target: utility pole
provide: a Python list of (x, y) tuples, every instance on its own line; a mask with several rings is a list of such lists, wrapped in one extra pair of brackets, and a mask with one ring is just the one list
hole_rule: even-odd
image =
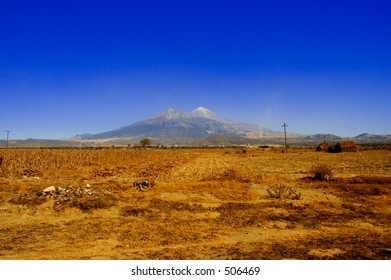
[(7, 133), (6, 147), (8, 150), (9, 144), (9, 133), (13, 131), (8, 130), (6, 131)]
[(285, 149), (287, 153), (287, 140), (286, 131), (286, 127), (289, 126), (285, 123), (281, 126), (284, 127), (285, 142)]

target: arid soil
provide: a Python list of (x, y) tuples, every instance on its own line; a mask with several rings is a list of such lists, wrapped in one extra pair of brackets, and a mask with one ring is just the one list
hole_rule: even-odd
[[(200, 259), (204, 260), (253, 259), (391, 259), (384, 249), (391, 248), (391, 149), (361, 149), (357, 152), (332, 154), (314, 151), (314, 148), (291, 148), (286, 154), (279, 148), (197, 149), (111, 149), (103, 150), (81, 149), (16, 149), (0, 150), (0, 155), (3, 159), (0, 168), (0, 259)], [(332, 172), (323, 181), (315, 177), (315, 171), (320, 165)]]

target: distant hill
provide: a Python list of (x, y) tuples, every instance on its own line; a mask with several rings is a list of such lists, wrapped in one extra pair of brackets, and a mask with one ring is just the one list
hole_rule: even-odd
[(312, 135), (302, 136), (302, 139), (305, 140), (323, 142), (329, 142), (327, 143), (339, 141), (343, 139), (343, 138), (336, 135), (330, 134), (316, 134)]
[[(238, 145), (285, 145), (284, 136), (281, 131), (277, 131), (264, 127), (252, 124), (240, 123), (225, 119), (206, 108), (200, 107), (187, 114), (179, 110), (170, 108), (148, 119), (120, 128), (96, 134), (80, 134), (68, 139), (49, 140), (43, 139), (34, 139), (16, 140), (12, 139), (9, 143), (9, 147), (84, 147), (88, 146), (99, 147), (105, 147), (113, 145), (119, 145), (123, 146), (139, 144), (141, 139), (146, 138), (152, 138), (153, 145), (173, 145), (196, 146), (221, 145), (227, 146)], [(360, 134), (354, 137), (344, 138), (331, 134), (317, 134), (307, 135), (290, 133), (287, 135), (288, 141), (288, 145), (295, 146), (299, 146), (303, 145), (310, 146), (317, 145), (324, 142), (332, 144), (342, 140), (350, 140), (354, 141), (358, 144), (391, 144), (391, 134), (384, 134), (378, 135), (367, 133)], [(7, 143), (3, 140), (0, 140), (0, 148), (5, 148)]]
[[(153, 145), (172, 145), (195, 146), (215, 146), (256, 145), (284, 145), (284, 135), (280, 134), (262, 135), (264, 136), (253, 138), (217, 134), (213, 134), (206, 137), (193, 139), (177, 137), (169, 138), (153, 138)], [(90, 140), (72, 139), (51, 140), (41, 139), (10, 140), (9, 147), (51, 147), (55, 148), (68, 147), (92, 147), (125, 146), (135, 144), (139, 144), (141, 138), (133, 137), (121, 137), (117, 138), (97, 139)], [(306, 135), (296, 134), (287, 134), (288, 146), (315, 146), (324, 142), (333, 144), (341, 140), (352, 140), (359, 144), (391, 144), (391, 135), (377, 135), (365, 133), (351, 138), (342, 138), (338, 136), (327, 134)], [(6, 147), (6, 140), (0, 140), (0, 149)]]
[[(331, 134), (316, 134), (312, 135), (292, 134), (287, 134), (288, 145), (295, 146), (313, 146), (325, 142), (331, 144), (333, 144), (343, 140), (351, 140), (359, 144), (391, 144), (391, 135), (379, 135), (369, 134), (365, 133), (351, 138), (343, 138), (339, 136)], [(281, 134), (276, 134), (266, 135), (256, 138), (251, 138), (223, 135), (219, 135), (215, 134), (205, 138), (195, 140), (190, 143), (201, 146), (210, 145), (262, 145), (266, 144), (275, 145), (284, 145), (284, 136)]]
[(373, 134), (365, 133), (352, 138), (352, 140), (358, 143), (369, 143), (367, 144), (374, 143), (391, 143), (391, 135), (389, 134), (381, 134), (377, 135)]
[(96, 134), (83, 134), (75, 136), (74, 139), (85, 140), (108, 139), (125, 137), (142, 138), (147, 137), (156, 138), (161, 140), (168, 139), (184, 138), (189, 139), (196, 139), (208, 137), (215, 134), (231, 136), (246, 137), (257, 137), (264, 135), (276, 134), (281, 133), (261, 126), (251, 124), (239, 123), (227, 120), (219, 116), (210, 110), (202, 107), (200, 107), (189, 113), (185, 113), (179, 110), (170, 108), (160, 113), (149, 119), (145, 120), (117, 129)]

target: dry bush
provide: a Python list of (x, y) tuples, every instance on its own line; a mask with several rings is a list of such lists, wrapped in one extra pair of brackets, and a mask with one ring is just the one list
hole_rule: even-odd
[(227, 169), (223, 172), (218, 174), (214, 174), (200, 180), (201, 181), (216, 181), (223, 182), (234, 181), (239, 182), (246, 183), (250, 182), (250, 178), (249, 180), (248, 176), (243, 176), (239, 174), (238, 173), (238, 172), (232, 169)]
[(56, 178), (72, 177), (76, 176), (102, 178), (116, 176), (120, 176), (124, 174), (136, 177), (157, 177), (160, 175), (169, 173), (172, 168), (183, 165), (197, 156), (190, 153), (184, 154), (174, 150), (125, 150), (103, 149), (98, 150), (84, 149), (31, 149), (11, 149), (2, 151), (1, 155), (3, 159), (0, 169), (0, 177), (9, 178), (33, 177)]
[(234, 152), (237, 154), (243, 154), (243, 155), (247, 154), (247, 150), (243, 148), (244, 149), (239, 149)]
[(378, 197), (385, 196), (385, 198), (391, 194), (391, 177), (370, 177), (359, 176), (351, 178), (339, 178), (335, 180), (335, 184), (332, 186), (337, 190), (336, 194), (345, 198), (354, 199), (360, 198), (360, 200), (367, 200), (371, 197), (380, 196)]
[(184, 202), (174, 201), (167, 201), (159, 199), (152, 199), (149, 204), (148, 209), (155, 209), (157, 213), (158, 212), (163, 212), (167, 214), (172, 211), (188, 211), (193, 213), (196, 212), (203, 212), (204, 210), (201, 205), (197, 204), (192, 204)]
[(152, 179), (138, 179), (133, 182), (133, 187), (141, 191), (146, 191), (153, 187), (155, 185), (155, 181)]
[(83, 166), (90, 166), (99, 162), (96, 153), (79, 150), (60, 150), (38, 149), (20, 149), (5, 151), (6, 155), (5, 154), (3, 162), (0, 166), (0, 176), (11, 178), (13, 177), (32, 176), (36, 176), (49, 173), (56, 172), (60, 169), (67, 169), (76, 170)]
[(23, 173), (22, 168), (20, 165), (21, 161), (20, 159), (16, 158), (4, 157), (0, 166), (0, 176), (3, 177), (9, 178), (12, 177), (18, 177)]
[(333, 178), (334, 172), (332, 168), (332, 167), (326, 164), (317, 164), (313, 166), (312, 166), (310, 170), (310, 172), (313, 176), (313, 178), (322, 181), (331, 181)]
[(390, 244), (390, 238), (386, 235), (381, 235), (375, 232), (363, 230), (352, 230), (344, 232), (338, 232), (331, 234), (320, 234), (316, 236), (313, 235), (295, 238), (287, 239), (282, 242), (274, 242), (270, 243), (260, 242), (252, 242), (248, 247), (236, 245), (238, 244), (227, 245), (223, 248), (213, 248), (217, 254), (225, 254), (226, 259), (231, 259), (252, 260), (256, 259), (267, 260), (292, 259), (309, 260), (358, 260), (362, 259), (383, 260), (391, 260), (390, 255), (385, 254), (383, 249)]
[(126, 217), (129, 216), (133, 216), (137, 217), (144, 216), (152, 214), (152, 210), (151, 210), (147, 208), (136, 208), (132, 206), (126, 206), (121, 209), (121, 215)]
[(283, 197), (288, 191), (288, 187), (284, 185), (277, 185), (272, 187), (271, 187), (266, 190), (268, 194), (269, 197), (272, 198), (279, 199)]
[(40, 205), (46, 202), (47, 200), (47, 198), (43, 196), (39, 193), (28, 192), (28, 193), (14, 197), (8, 201), (10, 202), (10, 203), (18, 205), (26, 205), (35, 206)]
[(297, 191), (297, 190), (282, 184), (280, 184), (269, 188), (266, 190), (269, 198), (277, 199), (281, 199), (285, 198), (288, 199), (299, 200), (302, 198), (302, 194), (298, 192)]
[(352, 184), (367, 184), (373, 185), (371, 184), (382, 185), (391, 185), (391, 177), (370, 176), (369, 176), (354, 176), (356, 177), (346, 178), (339, 178), (335, 180), (335, 181), (339, 183)]
[(115, 205), (115, 202), (111, 199), (106, 198), (108, 197), (99, 197), (95, 198), (80, 198), (73, 201), (70, 205), (73, 207), (78, 208), (81, 210), (86, 212), (97, 209), (104, 209), (109, 208)]
[(261, 224), (265, 222), (267, 214), (265, 213), (264, 208), (261, 204), (248, 203), (242, 202), (229, 202), (221, 205), (215, 209), (220, 215), (216, 221), (220, 226), (224, 226), (232, 228), (236, 228), (249, 227)]

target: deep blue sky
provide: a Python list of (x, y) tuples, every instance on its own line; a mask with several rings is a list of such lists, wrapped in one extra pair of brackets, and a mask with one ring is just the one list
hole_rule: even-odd
[(170, 107), (189, 112), (199, 106), (207, 107), (219, 115), (233, 120), (263, 125), (275, 130), (282, 130), (281, 123), (289, 123), (288, 131), (300, 133), (331, 133), (343, 136), (354, 136), (365, 132), (378, 134), (391, 132), (391, 1), (330, 0), (206, 1), (199, 0), (165, 1), (136, 0), (132, 1), (30, 1), (0, 0), (0, 139), (6, 138), (5, 130), (12, 130), (10, 135), (13, 139), (36, 138), (66, 138), (82, 133), (96, 133), (114, 129), (148, 118)]

